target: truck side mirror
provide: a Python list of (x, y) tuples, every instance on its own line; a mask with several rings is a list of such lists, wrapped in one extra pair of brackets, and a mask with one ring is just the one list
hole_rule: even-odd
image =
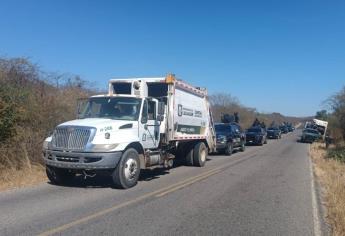
[(163, 102), (159, 102), (158, 105), (158, 115), (164, 115), (165, 111), (165, 103)]

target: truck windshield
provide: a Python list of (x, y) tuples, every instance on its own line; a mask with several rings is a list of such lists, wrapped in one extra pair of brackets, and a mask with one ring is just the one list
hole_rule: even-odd
[(216, 132), (229, 132), (231, 131), (231, 127), (228, 125), (220, 124), (216, 124), (215, 127)]
[(316, 130), (312, 129), (306, 129), (305, 132), (308, 133), (318, 134), (320, 133)]
[(261, 129), (259, 128), (250, 128), (246, 131), (248, 132), (255, 133), (260, 133), (261, 131)]
[(78, 118), (84, 119), (82, 118), (107, 118), (121, 120), (129, 120), (131, 121), (138, 120), (140, 112), (141, 100), (137, 98), (119, 97), (93, 97), (95, 98), (90, 98), (83, 108), (82, 108)]

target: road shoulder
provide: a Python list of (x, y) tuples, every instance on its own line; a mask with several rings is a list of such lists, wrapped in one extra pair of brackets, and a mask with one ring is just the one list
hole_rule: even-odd
[(310, 146), (310, 156), (312, 165), (315, 187), (316, 198), (319, 212), (320, 227), (321, 235), (344, 235), (345, 229), (345, 220), (343, 217), (345, 213), (345, 193), (344, 189), (345, 187), (343, 174), (345, 170), (345, 166), (344, 164), (334, 160), (326, 158), (326, 151), (323, 144), (315, 143)]

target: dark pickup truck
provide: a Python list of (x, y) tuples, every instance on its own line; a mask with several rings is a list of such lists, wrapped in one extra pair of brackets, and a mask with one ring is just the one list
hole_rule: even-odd
[(282, 134), (286, 134), (289, 133), (289, 130), (287, 126), (286, 125), (282, 125), (278, 128), (280, 128)]
[(307, 128), (303, 130), (301, 138), (301, 142), (312, 143), (317, 140), (321, 138), (322, 136), (318, 130), (309, 128)]
[(271, 139), (280, 139), (281, 137), (281, 130), (277, 127), (271, 127), (267, 129), (267, 137)]
[(262, 145), (267, 143), (267, 134), (266, 129), (265, 129), (260, 126), (255, 126), (257, 127), (252, 127), (247, 130), (246, 133), (246, 142), (247, 144), (258, 145)]
[(244, 151), (245, 149), (246, 138), (245, 134), (239, 124), (235, 123), (216, 123), (215, 126), (217, 141), (217, 149), (218, 151), (227, 155), (231, 155), (235, 149), (239, 149), (240, 151)]

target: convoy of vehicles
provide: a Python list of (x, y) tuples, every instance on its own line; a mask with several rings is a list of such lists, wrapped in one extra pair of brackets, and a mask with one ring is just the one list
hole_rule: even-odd
[(129, 188), (137, 184), (141, 169), (149, 169), (155, 167), (172, 167), (175, 158), (183, 158), (186, 164), (201, 167), (205, 165), (208, 153), (216, 151), (216, 135), (206, 89), (192, 86), (176, 78), (173, 74), (166, 77), (153, 78), (115, 79), (109, 81), (109, 90), (107, 94), (93, 96), (80, 103), (78, 110), (79, 119), (66, 122), (57, 126), (52, 135), (44, 141), (44, 158), (46, 165), (47, 175), (50, 181), (55, 184), (68, 184), (78, 173), (87, 176), (93, 176), (97, 174), (106, 174), (111, 176), (115, 187), (122, 188)]
[(231, 123), (219, 123), (215, 124), (215, 128), (217, 140), (217, 146), (216, 144), (217, 150), (218, 152), (223, 153), (227, 155), (231, 155), (235, 149), (242, 151), (246, 150), (245, 149), (246, 141), (246, 136), (239, 124), (233, 122)]
[[(284, 122), (279, 126), (274, 125), (267, 129), (265, 123), (256, 119), (252, 127), (244, 131), (238, 123), (239, 119), (237, 112), (232, 116), (224, 115), (221, 123), (214, 124), (206, 89), (192, 86), (176, 78), (173, 74), (165, 77), (152, 78), (113, 79), (109, 81), (108, 93), (80, 100), (78, 106), (78, 119), (66, 122), (57, 126), (51, 136), (45, 139), (43, 149), (47, 175), (51, 183), (60, 185), (69, 184), (77, 174), (81, 174), (88, 178), (100, 174), (105, 174), (111, 176), (114, 186), (120, 188), (130, 188), (137, 184), (141, 170), (159, 167), (168, 168), (172, 167), (175, 159), (183, 160), (186, 165), (197, 166), (201, 167), (205, 165), (208, 154), (217, 152), (231, 155), (234, 150), (244, 151), (246, 145), (262, 145), (267, 143), (267, 138), (280, 139), (282, 134), (294, 131), (293, 124)], [(328, 122), (314, 120), (306, 124), (301, 138), (302, 142), (312, 142), (325, 136)]]

